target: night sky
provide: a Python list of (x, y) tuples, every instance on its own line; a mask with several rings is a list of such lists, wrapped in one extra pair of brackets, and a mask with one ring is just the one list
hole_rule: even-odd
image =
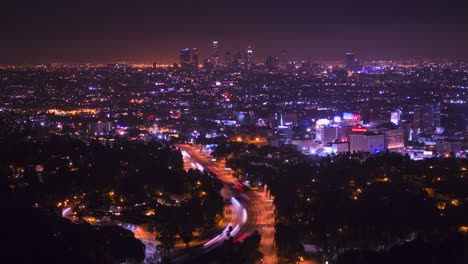
[(253, 45), (257, 62), (263, 62), (267, 55), (279, 56), (282, 49), (287, 50), (289, 58), (302, 59), (309, 56), (316, 61), (342, 60), (345, 52), (353, 52), (365, 60), (375, 59), (442, 58), (468, 60), (468, 0), (424, 1), (420, 0), (374, 1), (365, 0), (303, 1), (265, 1), (261, 0), (239, 1), (194, 1), (161, 0), (145, 1), (141, 0), (88, 1), (28, 1), (14, 0), (2, 5), (0, 9), (0, 64), (46, 63), (51, 62), (100, 62), (105, 63), (125, 60), (132, 62), (153, 63), (173, 63), (178, 61), (178, 49), (188, 47), (198, 47), (202, 58), (208, 57), (211, 40), (219, 40), (223, 55), (225, 50), (244, 50), (247, 45)]

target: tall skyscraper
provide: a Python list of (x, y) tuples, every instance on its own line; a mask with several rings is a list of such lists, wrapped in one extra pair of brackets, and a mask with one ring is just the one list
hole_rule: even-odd
[(253, 50), (251, 46), (249, 46), (246, 48), (245, 59), (245, 64), (247, 69), (251, 69), (252, 66), (254, 66), (254, 57)]
[(180, 63), (181, 67), (186, 67), (191, 64), (190, 63), (191, 56), (190, 55), (190, 49), (186, 48), (180, 50), (180, 56), (179, 54), (180, 59)]
[(279, 59), (278, 57), (268, 56), (267, 56), (266, 60), (265, 65), (268, 70), (277, 70), (279, 65)]
[(346, 53), (345, 58), (345, 69), (349, 71), (357, 71), (361, 70), (360, 64), (358, 59), (356, 59), (354, 54), (352, 53)]
[(427, 106), (420, 107), (416, 109), (415, 109), (413, 117), (413, 129), (417, 132), (418, 130), (422, 132), (425, 131), (430, 131), (434, 129), (432, 128), (439, 127), (440, 127), (441, 122), (440, 121), (440, 108), (441, 107), (437, 106), (425, 105)]
[(214, 65), (217, 66), (219, 65), (219, 46), (218, 41), (213, 41), (212, 44), (212, 60)]
[(203, 64), (203, 68), (208, 71), (211, 71), (214, 67), (213, 63), (208, 59), (204, 59)]
[(282, 69), (286, 69), (288, 63), (287, 62), (287, 53), (284, 49), (281, 54), (281, 67)]
[(441, 125), (441, 110), (440, 105), (435, 105), (433, 108), (433, 126), (436, 127), (440, 127)]
[(311, 57), (307, 57), (305, 64), (306, 67), (309, 68), (312, 66), (312, 58)]
[(273, 65), (273, 57), (271, 56), (267, 56), (265, 63), (266, 68), (270, 70), (272, 69)]
[(242, 61), (242, 55), (241, 51), (238, 51), (234, 53), (233, 64), (234, 67), (239, 67), (241, 65)]
[(225, 65), (228, 67), (232, 66), (231, 54), (228, 50), (225, 54)]
[(346, 53), (345, 58), (345, 68), (348, 70), (352, 70), (353, 66), (354, 66), (354, 62), (355, 58), (354, 59), (354, 54), (350, 53)]
[(199, 66), (199, 57), (198, 50), (197, 48), (193, 48), (192, 51), (192, 64), (195, 69), (197, 69)]

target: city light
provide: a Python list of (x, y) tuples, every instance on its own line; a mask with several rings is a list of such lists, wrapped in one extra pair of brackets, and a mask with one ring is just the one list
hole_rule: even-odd
[(155, 264), (214, 263), (405, 263), (409, 261), (465, 263), (468, 240), (468, 69), (467, 1), (449, 0), (437, 4), (420, 1), (356, 3), (350, 1), (316, 2), (302, 0), (293, 2), (226, 1), (208, 2), (159, 1), (100, 3), (85, 5), (64, 1), (59, 5), (45, 1), (26, 4), (10, 0), (2, 16), (2, 35), (0, 54), (0, 161), (4, 219), (2, 259), (16, 263), (48, 263), (56, 259), (84, 263), (102, 262)]

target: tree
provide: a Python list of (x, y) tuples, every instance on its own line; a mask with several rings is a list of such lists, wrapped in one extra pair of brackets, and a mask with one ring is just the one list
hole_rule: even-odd
[(240, 262), (238, 263), (255, 263), (263, 257), (263, 253), (259, 250), (261, 238), (261, 236), (257, 230), (250, 235), (240, 244), (239, 256)]
[(162, 249), (162, 255), (165, 257), (170, 257), (170, 251), (175, 245), (175, 239), (176, 233), (175, 226), (173, 225), (167, 224), (163, 224), (159, 229), (159, 234), (156, 236), (156, 240), (160, 242), (161, 243), (160, 245)]
[(304, 248), (300, 241), (298, 232), (291, 227), (281, 223), (275, 224), (275, 236), (274, 234), (275, 242), (275, 246), (277, 250), (277, 253), (280, 258), (284, 258), (288, 260), (292, 260), (295, 259), (303, 253)]
[(187, 248), (189, 248), (189, 243), (193, 240), (193, 236), (192, 231), (188, 230), (184, 230), (180, 233), (180, 237), (181, 237), (183, 242), (185, 243)]

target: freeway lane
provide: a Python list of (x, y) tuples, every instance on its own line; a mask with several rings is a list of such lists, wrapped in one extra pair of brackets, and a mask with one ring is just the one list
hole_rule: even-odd
[[(262, 236), (261, 241), (261, 250), (264, 254), (263, 263), (277, 263), (276, 255), (274, 251), (273, 243), (274, 239), (274, 207), (271, 202), (267, 202), (265, 193), (261, 190), (252, 190), (244, 186), (233, 176), (231, 171), (225, 170), (225, 161), (216, 162), (202, 153), (196, 147), (189, 145), (176, 145), (182, 151), (184, 158), (184, 165), (185, 169), (207, 169), (214, 173), (220, 180), (224, 182), (224, 186), (221, 192), (224, 199), (233, 201), (231, 205), (225, 205), (225, 211), (223, 221), (214, 229), (203, 235), (203, 238), (191, 242), (191, 247), (187, 250), (184, 243), (180, 242), (175, 245), (172, 263), (185, 263), (203, 254), (208, 252), (221, 245), (226, 237), (227, 226), (231, 226), (234, 228), (231, 233), (235, 241), (241, 241), (254, 231), (258, 230)], [(145, 263), (155, 263), (152, 258), (156, 251), (155, 247), (154, 234), (149, 232), (146, 224), (139, 226), (121, 222), (115, 221), (112, 224), (118, 225), (132, 231), (137, 239), (141, 240), (146, 247), (145, 253), (147, 257)], [(74, 220), (71, 208), (63, 208), (63, 217)]]
[[(236, 218), (236, 221), (233, 226), (239, 225), (239, 229), (234, 236), (234, 240), (241, 240), (256, 230), (258, 230), (262, 236), (261, 243), (261, 250), (264, 254), (263, 263), (277, 263), (277, 260), (273, 245), (274, 239), (274, 225), (275, 221), (274, 212), (274, 205), (270, 202), (266, 202), (264, 190), (252, 190), (240, 184), (238, 180), (233, 176), (231, 171), (225, 170), (225, 161), (216, 162), (202, 153), (198, 147), (185, 144), (177, 146), (183, 153), (186, 170), (188, 165), (194, 168), (202, 169), (207, 169), (213, 172), (218, 178), (224, 182), (225, 186), (222, 191), (223, 198), (234, 197), (246, 210)], [(220, 245), (225, 238), (222, 238), (213, 245)]]

